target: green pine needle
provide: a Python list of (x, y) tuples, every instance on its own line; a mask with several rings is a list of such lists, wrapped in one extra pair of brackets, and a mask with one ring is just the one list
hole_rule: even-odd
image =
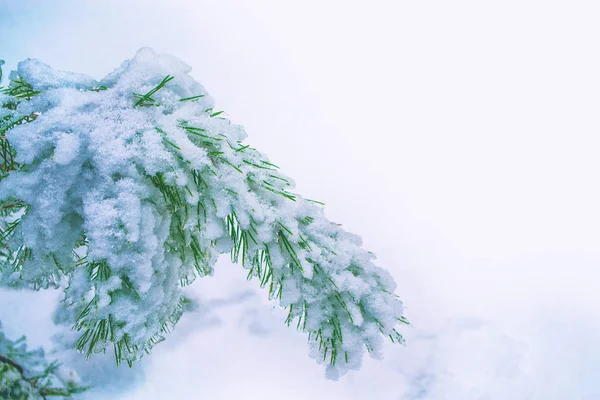
[(161, 89), (169, 82), (175, 78), (173, 76), (167, 75), (158, 85), (145, 94), (143, 95), (138, 94), (134, 93), (134, 97), (139, 100), (134, 104), (134, 107), (142, 106), (144, 107), (157, 106), (160, 104), (156, 100), (151, 97)]

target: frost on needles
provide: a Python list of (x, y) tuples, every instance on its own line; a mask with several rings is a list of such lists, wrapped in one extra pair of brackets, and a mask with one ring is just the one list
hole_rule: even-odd
[(79, 332), (76, 348), (87, 356), (108, 350), (114, 351), (117, 363), (138, 361), (174, 327), (185, 309), (181, 288), (211, 273), (218, 256), (226, 252), (289, 313), (286, 322), (307, 334), (311, 356), (327, 366), (328, 377), (334, 378), (359, 367), (365, 350), (379, 357), (384, 337), (403, 342), (395, 326), (405, 323), (402, 304), (394, 292), (396, 286), (389, 273), (373, 264), (374, 255), (361, 248), (361, 240), (325, 218), (321, 205), (292, 192), (295, 183), (264, 155), (244, 142), (245, 130), (224, 118), (202, 86), (189, 76), (191, 68), (176, 58), (144, 48), (100, 82), (84, 75), (56, 71), (38, 60), (26, 59), (10, 74), (11, 84), (0, 93), (1, 168), (0, 177), (1, 236), (0, 285), (12, 287), (42, 288), (63, 287), (66, 295), (55, 315), (56, 321)]

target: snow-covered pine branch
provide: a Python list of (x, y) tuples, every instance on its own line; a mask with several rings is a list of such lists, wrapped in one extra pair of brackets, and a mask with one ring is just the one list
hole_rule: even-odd
[(12, 83), (0, 96), (2, 118), (0, 204), (4, 216), (0, 282), (6, 286), (40, 288), (66, 284), (65, 298), (56, 314), (56, 320), (82, 333), (76, 347), (88, 357), (112, 346), (118, 363), (138, 361), (173, 328), (183, 313), (182, 287), (212, 272), (217, 256), (226, 253), (248, 270), (248, 279), (255, 278), (289, 313), (287, 323), (308, 334), (311, 356), (328, 366), (328, 376), (333, 378), (360, 366), (364, 349), (378, 356), (384, 336), (402, 343), (396, 324), (406, 324), (401, 303), (394, 293), (396, 286), (389, 273), (373, 264), (374, 255), (361, 248), (361, 240), (326, 219), (321, 206), (292, 192), (295, 184), (261, 153), (244, 142), (246, 131), (224, 118), (202, 86), (189, 76), (190, 67), (177, 59), (145, 48), (100, 82), (84, 75), (56, 71), (37, 60), (24, 60), (10, 76)]
[(19, 400), (40, 400), (48, 397), (70, 399), (73, 394), (80, 393), (87, 389), (78, 384), (78, 378), (73, 371), (66, 371), (57, 361), (51, 362), (47, 361), (43, 349), (31, 350), (27, 349), (25, 337), (22, 337), (15, 341), (8, 339), (3, 332), (0, 323), (0, 399)]

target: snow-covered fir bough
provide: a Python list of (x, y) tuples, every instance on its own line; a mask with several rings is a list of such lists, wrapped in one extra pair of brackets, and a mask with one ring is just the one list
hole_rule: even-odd
[(328, 376), (334, 378), (360, 366), (364, 350), (379, 356), (384, 337), (403, 342), (396, 325), (407, 323), (390, 274), (373, 264), (374, 255), (361, 248), (361, 239), (326, 219), (320, 204), (292, 192), (294, 185), (266, 156), (243, 142), (246, 137), (244, 129), (224, 118), (202, 86), (188, 75), (191, 68), (176, 58), (144, 48), (100, 82), (84, 75), (57, 71), (34, 59), (23, 60), (10, 75), (11, 83), (1, 93), (0, 206), (2, 210), (0, 284), (11, 287), (43, 288), (62, 287), (66, 294), (56, 313), (56, 321), (80, 332), (75, 347), (87, 356), (112, 349), (118, 362), (135, 363), (167, 334), (182, 316), (184, 302), (181, 289), (199, 277), (210, 275), (219, 254), (227, 253), (247, 270), (248, 278), (257, 280), (280, 305), (289, 311), (286, 323), (308, 334), (311, 356), (327, 366)]

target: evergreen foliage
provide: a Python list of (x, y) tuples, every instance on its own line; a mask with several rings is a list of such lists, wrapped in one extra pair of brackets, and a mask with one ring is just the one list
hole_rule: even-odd
[(80, 386), (74, 373), (62, 371), (60, 363), (55, 361), (51, 362), (46, 361), (43, 349), (31, 351), (27, 349), (25, 336), (13, 342), (7, 338), (1, 330), (0, 324), (0, 399), (7, 400), (39, 400), (51, 397), (56, 398), (71, 399), (72, 395), (86, 391), (88, 389)]
[(311, 355), (326, 366), (332, 379), (360, 365), (364, 349), (379, 356), (383, 337), (403, 343), (397, 324), (407, 324), (391, 275), (373, 264), (374, 255), (361, 248), (361, 240), (325, 218), (320, 202), (306, 199), (294, 192), (294, 182), (263, 154), (243, 141), (247, 137), (242, 127), (232, 124), (221, 111), (215, 111), (212, 99), (189, 75), (190, 68), (177, 59), (144, 49), (100, 82), (86, 76), (57, 71), (36, 60), (25, 60), (11, 75), (11, 84), (0, 91), (0, 207), (2, 214), (0, 233), (0, 286), (37, 289), (63, 286), (66, 295), (56, 314), (56, 321), (81, 333), (75, 347), (87, 357), (111, 348), (118, 364), (136, 362), (172, 330), (183, 313), (185, 302), (180, 289), (203, 276), (211, 275), (218, 255), (225, 253), (247, 270), (248, 280), (254, 280), (289, 313), (285, 322), (308, 335)]

